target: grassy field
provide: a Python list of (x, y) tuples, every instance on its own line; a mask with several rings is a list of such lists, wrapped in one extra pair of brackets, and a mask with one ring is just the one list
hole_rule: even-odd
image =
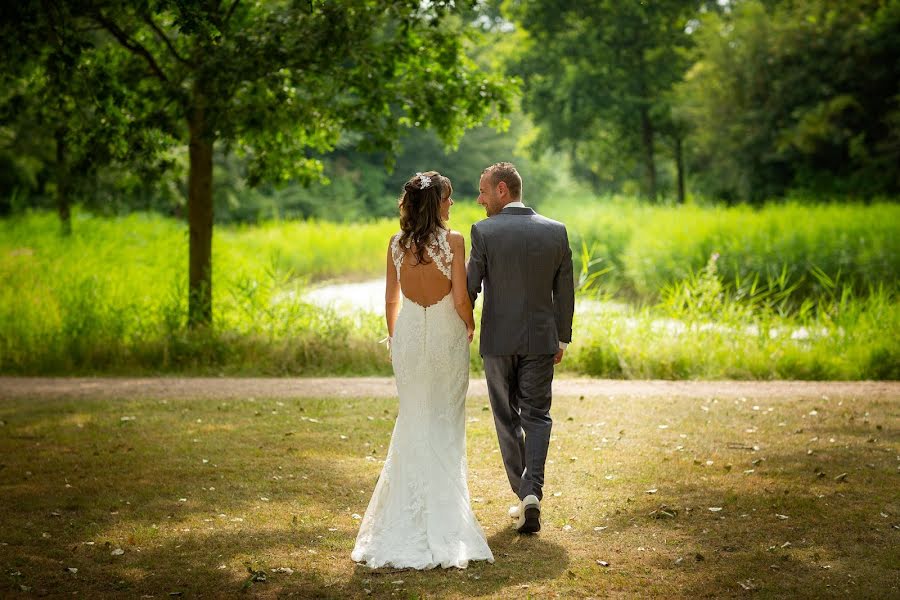
[[(897, 494), (900, 419), (896, 397), (808, 396), (776, 399), (729, 396), (679, 397), (615, 397), (592, 395), (554, 398), (554, 426), (544, 503), (544, 530), (535, 537), (514, 535), (505, 511), (513, 499), (504, 478), (486, 398), (468, 399), (469, 482), (474, 508), (496, 557), (495, 564), (473, 563), (468, 570), (422, 572), (370, 571), (349, 560), (356, 532), (385, 455), (396, 412), (396, 399), (339, 398), (269, 400), (264, 397), (221, 400), (189, 398), (164, 400), (0, 399), (0, 486), (5, 503), (0, 519), (0, 593), (90, 597), (235, 597), (245, 590), (248, 597), (522, 598), (624, 598), (821, 597), (896, 598), (900, 593), (900, 507)], [(251, 571), (265, 574), (266, 582), (254, 581)]]
[(792, 288), (790, 293), (795, 299), (816, 298), (836, 283), (848, 286), (859, 296), (880, 283), (896, 288), (900, 265), (900, 207), (897, 203), (853, 204), (821, 204), (773, 203), (758, 209), (746, 206), (653, 206), (615, 197), (606, 202), (592, 202), (586, 199), (548, 201), (540, 210), (569, 224), (573, 245), (578, 246), (583, 241), (601, 261), (595, 268), (611, 268), (604, 283), (608, 290), (655, 301), (665, 286), (682, 281), (703, 268), (713, 254), (719, 254), (718, 269), (724, 283), (740, 288), (757, 281), (757, 287)]
[[(546, 213), (569, 222), (577, 269), (584, 284), (575, 326), (577, 340), (565, 364), (571, 372), (606, 377), (709, 378), (900, 379), (900, 305), (897, 301), (900, 209), (897, 204), (800, 206), (795, 204), (773, 205), (758, 211), (743, 208), (653, 207), (622, 201), (547, 203)], [(312, 283), (324, 280), (355, 280), (383, 273), (387, 239), (397, 226), (393, 221), (352, 224), (293, 222), (218, 228), (214, 242), (214, 330), (195, 334), (186, 329), (186, 229), (182, 223), (145, 213), (110, 220), (76, 212), (72, 238), (60, 238), (54, 214), (36, 213), (0, 222), (0, 374), (157, 373), (305, 375), (336, 374), (390, 374), (390, 363), (377, 341), (385, 335), (382, 319), (366, 314), (343, 314), (306, 303), (302, 296)], [(482, 214), (478, 207), (460, 202), (453, 208), (452, 226), (465, 232)], [(473, 369), (481, 368), (473, 349)]]

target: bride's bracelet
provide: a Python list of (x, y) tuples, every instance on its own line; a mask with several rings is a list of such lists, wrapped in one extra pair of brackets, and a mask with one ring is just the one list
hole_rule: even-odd
[(384, 338), (377, 343), (381, 344), (384, 343), (389, 351), (391, 350), (392, 339), (392, 336), (389, 335)]

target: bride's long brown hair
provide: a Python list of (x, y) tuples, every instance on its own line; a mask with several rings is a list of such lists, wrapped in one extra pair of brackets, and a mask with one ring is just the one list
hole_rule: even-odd
[[(399, 203), (401, 235), (399, 241), (403, 249), (409, 243), (415, 245), (415, 254), (419, 265), (431, 262), (426, 253), (426, 246), (432, 236), (440, 230), (448, 228), (441, 217), (440, 210), (441, 200), (452, 193), (451, 181), (436, 171), (430, 171), (413, 176), (405, 185)], [(430, 183), (423, 189), (423, 176), (430, 179)]]

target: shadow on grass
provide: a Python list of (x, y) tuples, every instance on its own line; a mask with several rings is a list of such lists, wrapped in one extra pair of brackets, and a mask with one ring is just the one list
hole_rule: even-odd
[[(5, 425), (0, 430), (0, 485), (6, 510), (0, 516), (0, 590), (15, 592), (26, 589), (39, 594), (82, 594), (90, 597), (182, 594), (191, 597), (234, 595), (245, 589), (255, 594), (304, 597), (345, 597), (415, 592), (426, 595), (490, 596), (504, 587), (554, 579), (564, 570), (569, 559), (563, 547), (538, 537), (522, 538), (509, 530), (494, 534), (490, 541), (497, 563), (472, 562), (467, 570), (371, 571), (349, 559), (359, 523), (352, 515), (364, 512), (377, 477), (393, 425), (390, 400), (367, 404), (363, 412), (333, 403), (213, 402), (43, 402), (15, 401), (0, 405)], [(266, 573), (267, 582), (253, 581), (251, 570)], [(273, 571), (287, 566), (293, 573)]]
[[(870, 403), (856, 412), (872, 411), (871, 423), (819, 407), (819, 422), (798, 422), (818, 403), (803, 400), (778, 409), (783, 415), (756, 419), (764, 434), (758, 451), (728, 447), (746, 425), (734, 405), (699, 420), (688, 418), (687, 403), (632, 400), (622, 408), (589, 402), (561, 404), (550, 477), (563, 493), (546, 502), (544, 529), (538, 536), (516, 536), (499, 501), (480, 503), (479, 517), (505, 526), (489, 535), (496, 563), (472, 562), (467, 570), (371, 571), (349, 560), (359, 521), (372, 492), (393, 423), (391, 401), (257, 402), (30, 403), (26, 401), (0, 402), (0, 491), (5, 509), (0, 516), (0, 592), (30, 591), (93, 597), (163, 597), (176, 592), (188, 597), (231, 597), (245, 589), (252, 596), (302, 598), (544, 596), (737, 597), (756, 594), (766, 597), (896, 597), (900, 582), (896, 484), (897, 412), (893, 402)], [(483, 419), (469, 438), (472, 470), (481, 474), (482, 495), (492, 500), (507, 492), (489, 422)], [(610, 444), (599, 453), (583, 424), (596, 421), (601, 408), (607, 416)], [(250, 570), (266, 572), (267, 582), (252, 582)], [(694, 463), (694, 459), (715, 457), (715, 466)], [(673, 450), (675, 443), (690, 446), (683, 452)], [(617, 478), (605, 481), (608, 466)]]
[[(897, 598), (900, 590), (900, 554), (896, 463), (892, 446), (867, 442), (867, 432), (850, 433), (841, 429), (844, 444), (813, 451), (769, 451), (746, 455), (732, 477), (706, 477), (703, 466), (694, 466), (695, 477), (660, 482), (659, 491), (629, 498), (614, 511), (603, 534), (597, 536), (598, 552), (612, 562), (616, 571), (616, 556), (629, 555), (620, 574), (637, 579), (653, 573), (647, 595), (712, 598), (748, 596), (804, 598), (833, 597)], [(667, 582), (677, 582), (672, 590), (666, 590)]]

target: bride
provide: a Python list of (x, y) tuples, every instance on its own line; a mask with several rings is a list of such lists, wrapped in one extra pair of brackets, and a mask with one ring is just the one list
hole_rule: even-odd
[(386, 315), (393, 366), (399, 398), (399, 411), (384, 465), (361, 524), (351, 558), (372, 568), (384, 567), (427, 569), (439, 566), (465, 568), (470, 560), (495, 560), (471, 507), (467, 481), (465, 415), (465, 399), (468, 386), (469, 356), (468, 343), (473, 340), (474, 318), (466, 287), (464, 239), (460, 233), (446, 229), (452, 204), (450, 180), (434, 171), (417, 174), (406, 183), (399, 203), (401, 231), (391, 238), (387, 258), (386, 289)]

